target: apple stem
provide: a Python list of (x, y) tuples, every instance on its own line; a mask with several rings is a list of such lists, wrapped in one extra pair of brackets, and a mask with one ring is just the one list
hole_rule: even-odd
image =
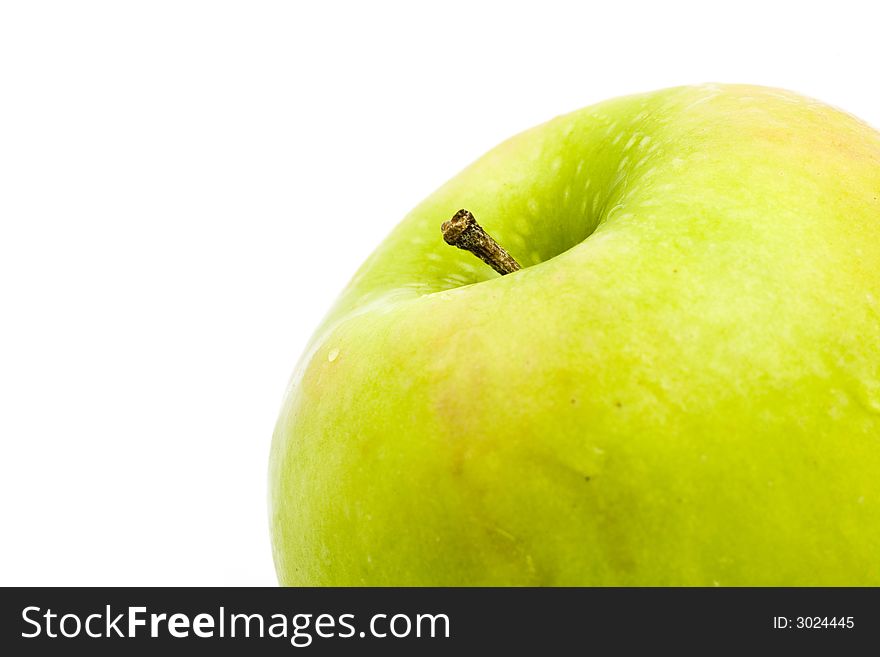
[(448, 244), (472, 253), (502, 276), (522, 269), (516, 260), (489, 235), (478, 223), (471, 212), (465, 209), (461, 209), (449, 220), (443, 223), (441, 227), (444, 241)]

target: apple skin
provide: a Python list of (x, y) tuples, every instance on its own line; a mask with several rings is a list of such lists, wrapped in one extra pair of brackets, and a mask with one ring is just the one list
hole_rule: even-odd
[[(852, 116), (789, 92), (753, 86), (705, 84), (616, 99), (556, 118), (503, 143), (456, 176), (410, 213), (360, 269), (315, 335), (294, 373), (274, 435), (270, 467), (270, 519), (278, 580), (284, 585), (880, 585), (880, 135)], [(502, 278), (471, 255), (443, 244), (439, 226), (460, 208), (466, 208), (525, 268)]]

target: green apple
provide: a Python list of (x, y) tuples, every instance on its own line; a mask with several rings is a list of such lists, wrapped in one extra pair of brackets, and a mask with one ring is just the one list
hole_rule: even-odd
[[(313, 338), (294, 373), (273, 439), (270, 469), (270, 510), (274, 558), (280, 583), (297, 585), (880, 585), (880, 134), (847, 113), (785, 91), (751, 86), (708, 85), (677, 88), (612, 100), (559, 117), (506, 141), (453, 178), (410, 213), (360, 269)], [(523, 268), (502, 277), (467, 252), (444, 245), (439, 226), (465, 207)]]

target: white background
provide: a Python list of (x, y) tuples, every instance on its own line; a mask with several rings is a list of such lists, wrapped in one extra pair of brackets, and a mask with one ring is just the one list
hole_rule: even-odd
[(697, 81), (746, 82), (786, 87), (825, 100), (880, 126), (878, 11), (868, 2), (516, 2), (212, 2), (6, 2), (0, 5), (0, 442), (0, 585), (274, 585), (266, 507), (266, 472), (270, 437), (287, 379), (309, 335), (356, 268), (407, 211), (447, 178), (505, 137), (560, 113), (613, 96)]

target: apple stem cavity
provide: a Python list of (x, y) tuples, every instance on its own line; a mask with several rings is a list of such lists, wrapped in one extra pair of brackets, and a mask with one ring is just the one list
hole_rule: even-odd
[(472, 253), (503, 276), (522, 269), (519, 263), (484, 230), (476, 220), (472, 213), (465, 209), (461, 209), (449, 220), (442, 223), (441, 228), (444, 240), (448, 244)]

